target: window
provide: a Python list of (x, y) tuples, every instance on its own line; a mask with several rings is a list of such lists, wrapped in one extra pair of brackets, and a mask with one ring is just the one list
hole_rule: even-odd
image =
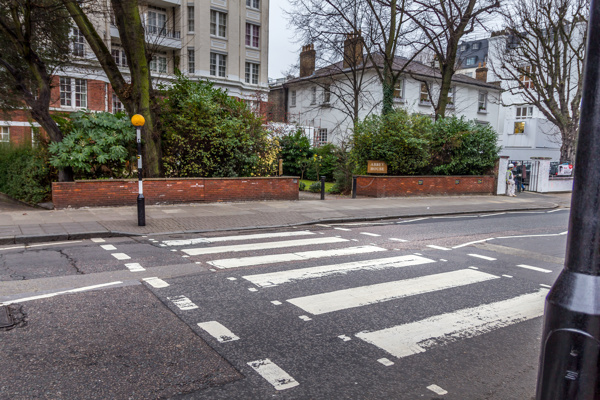
[(80, 79), (64, 77), (60, 77), (60, 96), (61, 106), (83, 108), (87, 108), (87, 81), (84, 79)]
[(323, 104), (329, 104), (331, 99), (331, 90), (330, 85), (325, 85), (323, 88)]
[(10, 128), (7, 126), (4, 126), (0, 127), (0, 142), (5, 143), (11, 142), (10, 141)]
[(316, 103), (316, 95), (317, 89), (316, 87), (312, 87), (311, 90), (311, 105), (317, 104)]
[(487, 110), (487, 93), (485, 92), (479, 92), (478, 103), (478, 112), (486, 112)]
[(187, 52), (188, 56), (188, 73), (193, 74), (195, 73), (195, 50), (192, 48), (188, 48)]
[(214, 76), (225, 77), (226, 75), (226, 60), (227, 56), (222, 54), (214, 53), (210, 53), (210, 75)]
[(448, 93), (448, 99), (447, 106), (452, 107), (454, 107), (455, 101), (455, 87), (450, 86)]
[(188, 19), (188, 31), (189, 33), (193, 33), (195, 29), (195, 18), (194, 11), (195, 13), (195, 8), (194, 6), (190, 6), (188, 5), (187, 9), (188, 11), (188, 15), (187, 13)]
[(428, 84), (426, 83), (421, 83), (420, 92), (420, 103), (423, 104), (428, 104), (430, 103), (429, 99), (429, 95)]
[(161, 35), (165, 35), (166, 25), (166, 19), (167, 17), (166, 10), (160, 8), (152, 7), (152, 10), (147, 11), (147, 24), (148, 32), (152, 34)]
[(463, 44), (459, 46), (459, 51), (466, 51), (467, 49), (467, 45), (465, 44)]
[(87, 81), (83, 79), (72, 79), (75, 83), (75, 107), (87, 108)]
[(293, 89), (290, 93), (290, 98), (291, 96), (290, 103), (291, 103), (290, 105), (291, 107), (295, 107), (296, 105), (296, 91), (294, 90)]
[(117, 65), (118, 66), (123, 67), (127, 67), (128, 65), (127, 61), (126, 56), (123, 49), (115, 48), (113, 47), (111, 51), (114, 60)]
[(532, 87), (532, 82), (531, 75), (533, 71), (534, 70), (530, 67), (532, 66), (527, 66), (523, 68), (522, 69), (522, 73), (520, 77), (521, 84), (523, 88), (528, 88)]
[(85, 39), (81, 30), (77, 28), (73, 28), (72, 32), (73, 36), (73, 54), (74, 56), (83, 57), (85, 56)]
[(246, 39), (245, 41), (247, 46), (258, 48), (259, 46), (259, 33), (260, 27), (257, 25), (247, 23), (246, 26)]
[(516, 119), (518, 120), (531, 118), (533, 113), (533, 107), (529, 106), (524, 106), (526, 107), (517, 107), (516, 110)]
[(481, 44), (479, 43), (474, 43), (472, 46), (472, 50), (479, 50), (481, 46)]
[(259, 9), (260, 1), (261, 0), (246, 0), (246, 6), (251, 8), (258, 9)]
[(210, 34), (218, 37), (225, 38), (227, 30), (227, 14), (222, 12), (211, 10), (211, 15)]
[(259, 64), (251, 63), (246, 63), (245, 66), (245, 82), (248, 83), (254, 84), (258, 84), (259, 70)]
[(466, 65), (475, 65), (476, 61), (476, 57), (468, 57), (466, 60)]
[(327, 142), (327, 128), (319, 128), (317, 134), (317, 143), (320, 144), (326, 144)]
[(167, 58), (164, 56), (156, 55), (155, 54), (150, 62), (149, 68), (150, 66), (150, 71), (154, 72), (163, 73), (167, 73)]
[(524, 134), (525, 130), (525, 122), (521, 121), (522, 122), (515, 122), (514, 125), (514, 134)]
[(112, 113), (115, 114), (120, 112), (124, 112), (124, 107), (122, 103), (119, 99), (117, 95), (114, 92), (112, 95)]
[(403, 99), (404, 97), (404, 79), (398, 79), (394, 88), (394, 99), (399, 100)]

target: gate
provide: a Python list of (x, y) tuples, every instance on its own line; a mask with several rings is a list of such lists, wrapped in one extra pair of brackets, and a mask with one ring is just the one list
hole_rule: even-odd
[(508, 161), (516, 166), (514, 173), (515, 177), (516, 189), (517, 192), (526, 191), (536, 192), (538, 188), (538, 179), (540, 163), (536, 160), (510, 160)]

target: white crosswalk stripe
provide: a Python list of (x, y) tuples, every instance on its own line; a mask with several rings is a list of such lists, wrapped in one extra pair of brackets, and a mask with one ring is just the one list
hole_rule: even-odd
[(352, 308), (368, 305), (401, 298), (457, 287), (499, 278), (498, 276), (468, 269), (424, 276), (416, 278), (365, 286), (291, 299), (286, 301), (314, 315), (322, 314)]
[(261, 274), (243, 276), (243, 278), (260, 287), (271, 287), (307, 279), (321, 278), (326, 276), (347, 274), (349, 272), (363, 270), (376, 270), (392, 268), (400, 268), (430, 263), (434, 263), (435, 261), (424, 257), (413, 255), (400, 256), (370, 260), (305, 268)]
[(320, 237), (313, 239), (307, 239), (258, 243), (237, 245), (200, 248), (183, 249), (182, 251), (190, 255), (198, 255), (246, 251), (259, 250), (273, 249), (289, 247), (317, 245), (346, 242), (349, 240), (336, 237)]
[(229, 236), (205, 238), (199, 238), (180, 240), (169, 240), (161, 242), (167, 246), (186, 246), (198, 244), (205, 244), (232, 241), (239, 241), (261, 239), (289, 237), (303, 236), (310, 235), (314, 235), (314, 233), (309, 231), (295, 231), (291, 232), (281, 232), (257, 234), (245, 235)]
[(544, 303), (548, 290), (542, 289), (536, 292), (501, 301), (472, 308), (464, 309), (455, 312), (438, 315), (419, 321), (371, 332), (365, 331), (357, 333), (355, 336), (384, 350), (397, 358), (401, 358), (423, 352), (433, 347), (444, 345), (461, 339), (473, 337), (520, 322), (532, 319), (543, 315)]
[(238, 258), (223, 259), (210, 261), (206, 263), (221, 269), (237, 268), (246, 266), (270, 264), (282, 262), (299, 261), (312, 259), (339, 256), (365, 254), (375, 252), (386, 251), (386, 249), (375, 246), (358, 246), (339, 249), (325, 250), (320, 250), (300, 252), (261, 256)]

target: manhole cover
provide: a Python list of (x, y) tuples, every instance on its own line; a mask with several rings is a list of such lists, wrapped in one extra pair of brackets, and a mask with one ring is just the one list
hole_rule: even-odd
[(8, 307), (4, 306), (0, 306), (0, 328), (4, 328), (13, 326), (14, 322), (9, 312)]

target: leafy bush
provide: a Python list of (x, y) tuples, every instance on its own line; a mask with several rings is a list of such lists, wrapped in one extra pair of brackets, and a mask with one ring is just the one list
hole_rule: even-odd
[(430, 117), (416, 114), (410, 115), (406, 110), (400, 109), (392, 113), (382, 116), (373, 115), (358, 123), (353, 136), (353, 147), (351, 155), (351, 159), (357, 167), (356, 173), (361, 174), (367, 173), (367, 160), (378, 160), (385, 161), (388, 165), (388, 174), (393, 175), (412, 175), (420, 173), (429, 163), (429, 144), (433, 122)]
[(269, 137), (262, 125), (261, 119), (252, 113), (244, 102), (229, 96), (224, 90), (214, 88), (210, 82), (192, 82), (179, 74), (174, 85), (165, 90), (165, 96), (160, 105), (160, 111), (163, 134), (163, 162), (166, 175), (172, 177), (199, 177), (266, 176), (275, 172), (277, 167), (276, 159), (279, 152), (279, 144), (277, 139)]
[(302, 168), (301, 161), (309, 158), (312, 156), (309, 139), (304, 133), (302, 129), (298, 128), (294, 133), (282, 137), (280, 140), (281, 151), (280, 156), (283, 160), (283, 171), (284, 175), (299, 176), (303, 177), (304, 168)]
[(312, 159), (312, 163), (310, 164), (306, 174), (307, 179), (312, 180), (320, 180), (320, 176), (326, 176), (326, 181), (333, 181), (333, 174), (337, 166), (338, 158), (336, 153), (337, 149), (335, 145), (328, 143), (313, 149), (314, 154)]
[(330, 191), (332, 193), (336, 193), (347, 194), (351, 193), (352, 187), (353, 170), (356, 168), (351, 158), (347, 142), (343, 141), (336, 151), (337, 157), (337, 163), (336, 168), (333, 174), (334, 184)]
[(131, 176), (133, 172), (133, 163), (136, 153), (136, 132), (128, 118), (125, 114), (115, 115), (107, 112), (93, 113), (81, 111), (72, 114), (67, 118), (59, 116), (55, 117), (64, 135), (62, 142), (53, 142), (49, 144), (50, 164), (57, 168), (72, 167), (76, 175), (80, 178), (121, 178)]
[(497, 145), (497, 135), (489, 125), (478, 124), (473, 121), (468, 121), (461, 117), (452, 116), (436, 121), (431, 141), (432, 158), (431, 163), (433, 173), (437, 175), (478, 175), (487, 173), (492, 170), (498, 157), (499, 149)]
[(316, 193), (321, 191), (321, 183), (319, 182), (315, 182), (311, 184), (308, 190), (311, 192)]
[(44, 201), (49, 197), (51, 190), (51, 183), (52, 177), (56, 175), (56, 171), (50, 168), (48, 164), (48, 154), (43, 142), (37, 148), (33, 148), (28, 144), (20, 146), (2, 143), (0, 146), (0, 192), (7, 194), (9, 196), (22, 201), (35, 204)]
[(306, 187), (306, 184), (304, 182), (300, 182), (299, 185), (299, 191), (304, 191)]

